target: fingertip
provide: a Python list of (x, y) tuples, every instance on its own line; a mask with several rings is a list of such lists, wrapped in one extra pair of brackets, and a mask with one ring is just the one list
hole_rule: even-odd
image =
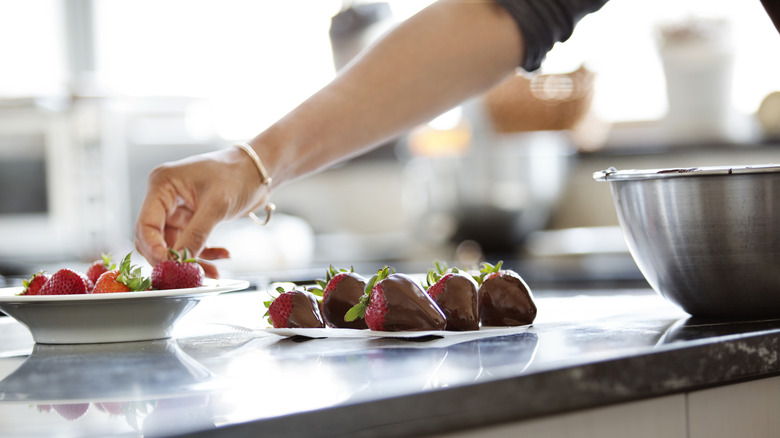
[[(192, 217), (177, 238), (173, 248), (178, 250), (187, 248), (192, 255), (199, 255), (204, 250), (208, 238), (211, 232), (217, 224), (221, 221), (222, 217), (218, 212), (221, 209), (213, 208), (200, 208), (195, 211)], [(203, 205), (209, 205), (209, 202), (204, 201)]]
[(197, 224), (190, 223), (185, 230), (184, 229), (172, 247), (172, 248), (180, 252), (186, 249), (194, 256), (199, 255), (204, 249), (206, 241), (210, 233), (198, 227)]
[(218, 270), (216, 266), (210, 263), (206, 262), (200, 259), (198, 262), (202, 268), (206, 277), (214, 279), (219, 279), (219, 274)]
[(219, 247), (205, 247), (198, 256), (203, 259), (208, 260), (212, 260), (227, 259), (231, 257), (229, 250), (225, 248)]

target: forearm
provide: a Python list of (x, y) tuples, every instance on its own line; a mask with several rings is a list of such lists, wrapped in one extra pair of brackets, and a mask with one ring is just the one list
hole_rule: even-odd
[(318, 170), (355, 155), (430, 119), (467, 98), (485, 90), (515, 70), (523, 57), (522, 39), (516, 24), (502, 7), (486, 1), (448, 1), (435, 4), (400, 25), (349, 66), (331, 83), (250, 142), (268, 167), (276, 185)]

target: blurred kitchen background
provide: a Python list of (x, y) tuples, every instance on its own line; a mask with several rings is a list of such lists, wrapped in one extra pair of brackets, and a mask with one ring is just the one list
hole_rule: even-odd
[[(241, 277), (268, 275), (293, 279), (332, 264), (371, 272), (386, 263), (410, 271), (426, 269), (434, 258), (460, 263), (505, 259), (531, 282), (641, 280), (620, 235), (608, 185), (594, 182), (591, 173), (613, 166), (621, 168), (679, 167), (780, 162), (780, 93), (780, 37), (758, 1), (696, 0), (613, 0), (597, 13), (583, 19), (570, 40), (553, 48), (540, 72), (519, 75), (367, 155), (283, 187), (272, 195), (280, 213), (263, 229), (244, 219), (224, 224), (212, 236), (211, 245), (231, 248), (233, 259), (219, 263), (224, 276)], [(233, 141), (249, 139), (328, 82), (353, 55), (391, 27), (431, 2), (427, 0), (350, 1), (328, 0), (4, 0), (0, 2), (0, 276), (8, 283), (46, 266), (89, 262), (105, 251), (120, 256), (132, 249), (133, 226), (150, 170), (160, 163), (229, 146)]]

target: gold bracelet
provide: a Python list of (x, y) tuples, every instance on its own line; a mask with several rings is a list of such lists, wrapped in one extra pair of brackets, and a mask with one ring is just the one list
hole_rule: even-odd
[[(261, 180), (261, 184), (270, 187), (272, 180), (272, 178), (268, 176), (267, 172), (256, 152), (251, 147), (248, 143), (242, 142), (238, 142), (233, 145), (245, 152), (253, 162), (259, 173)], [(259, 225), (266, 225), (270, 220), (272, 215), (276, 208), (274, 204), (269, 202), (265, 206), (266, 216), (265, 220), (260, 220), (254, 212), (250, 212), (248, 216), (252, 221)]]

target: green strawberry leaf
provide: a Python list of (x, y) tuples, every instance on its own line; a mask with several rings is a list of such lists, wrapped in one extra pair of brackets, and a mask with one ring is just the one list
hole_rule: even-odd
[(107, 270), (111, 270), (116, 269), (116, 265), (112, 263), (112, 258), (110, 253), (104, 253), (100, 255), (103, 263), (103, 265)]
[(197, 263), (197, 261), (194, 253), (191, 254), (188, 248), (184, 248), (182, 251), (181, 256), (176, 260), (180, 263)]
[(489, 263), (485, 262), (482, 263), (482, 267), (479, 271), (479, 276), (473, 276), (479, 285), (481, 285), (485, 278), (492, 273), (496, 273), (500, 271), (503, 263), (503, 261), (499, 261), (495, 266)]
[(151, 288), (151, 278), (147, 277), (143, 277), (141, 268), (131, 265), (131, 260), (132, 252), (129, 252), (120, 263), (119, 270), (120, 272), (116, 279), (116, 281), (126, 285), (132, 291), (144, 291)]
[(370, 301), (370, 295), (364, 295), (357, 304), (356, 304), (345, 313), (344, 320), (347, 322), (351, 322), (356, 320), (359, 318), (365, 318), (365, 313)]
[(131, 258), (132, 252), (126, 255), (120, 263), (119, 268), (120, 272), (125, 273), (129, 273), (131, 268)]
[[(373, 288), (379, 280), (379, 273), (377, 273), (372, 276), (366, 283), (366, 285), (364, 289), (364, 294), (369, 297)], [(381, 269), (379, 272), (381, 273)]]

